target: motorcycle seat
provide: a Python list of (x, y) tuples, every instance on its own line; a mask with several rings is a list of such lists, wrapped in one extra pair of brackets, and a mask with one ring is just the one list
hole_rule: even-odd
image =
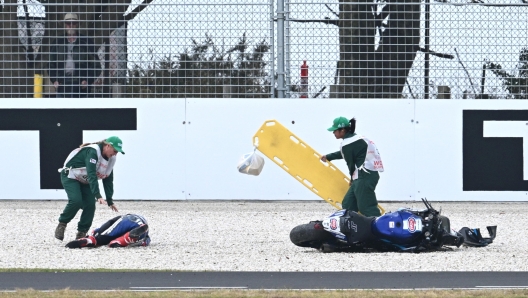
[(366, 217), (356, 212), (348, 210), (340, 219), (341, 232), (347, 236), (349, 243), (367, 242), (375, 237), (372, 233), (372, 223), (375, 219), (375, 217)]

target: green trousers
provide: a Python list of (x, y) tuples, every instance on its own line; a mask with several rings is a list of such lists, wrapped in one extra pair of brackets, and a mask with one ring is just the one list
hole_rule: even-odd
[(68, 202), (59, 218), (59, 222), (68, 223), (76, 216), (77, 212), (81, 209), (83, 210), (78, 225), (78, 231), (87, 232), (91, 227), (95, 212), (96, 206), (96, 202), (95, 197), (92, 193), (88, 184), (83, 184), (73, 179), (67, 178), (62, 172), (60, 175), (62, 184), (67, 194)]
[(367, 217), (374, 216), (380, 216), (381, 213), (378, 207), (377, 197), (376, 199), (375, 189), (379, 180), (379, 173), (376, 171), (369, 171), (369, 173), (360, 173), (360, 177), (353, 181), (342, 202), (342, 208), (358, 212)]

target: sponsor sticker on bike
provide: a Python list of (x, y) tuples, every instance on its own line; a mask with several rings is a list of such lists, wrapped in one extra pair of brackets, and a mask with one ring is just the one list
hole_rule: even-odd
[(422, 222), (420, 218), (412, 217), (412, 216), (407, 219), (403, 221), (403, 228), (404, 230), (408, 230), (410, 233), (421, 232), (422, 230)]
[(412, 233), (414, 233), (416, 230), (416, 222), (414, 218), (412, 217), (408, 219), (408, 227), (409, 225), (408, 230)]
[(334, 218), (333, 217), (330, 221), (330, 227), (332, 230), (336, 230), (337, 228), (337, 220)]

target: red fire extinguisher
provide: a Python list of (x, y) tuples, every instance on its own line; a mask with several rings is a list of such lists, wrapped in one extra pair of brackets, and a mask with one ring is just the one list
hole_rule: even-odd
[(308, 65), (306, 64), (306, 60), (304, 60), (302, 65), (301, 66), (301, 70), (300, 89), (300, 98), (308, 98)]

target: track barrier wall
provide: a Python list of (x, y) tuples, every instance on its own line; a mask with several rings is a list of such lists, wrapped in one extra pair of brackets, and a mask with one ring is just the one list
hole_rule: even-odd
[[(240, 174), (236, 168), (239, 158), (254, 149), (252, 137), (266, 120), (276, 119), (317, 151), (324, 154), (338, 151), (340, 142), (327, 129), (335, 117), (357, 118), (357, 131), (377, 143), (385, 168), (376, 191), (379, 201), (418, 200), (423, 197), (433, 201), (528, 201), (527, 169), (524, 163), (524, 136), (528, 137), (528, 103), (524, 101), (456, 100), (449, 101), (372, 99), (366, 100), (327, 99), (323, 100), (290, 99), (286, 100), (250, 99), (112, 99), (1, 99), (0, 111), (0, 161), (4, 169), (0, 173), (0, 199), (49, 200), (67, 199), (65, 192), (61, 189), (58, 171), (68, 153), (82, 142), (95, 142), (112, 135), (122, 137), (125, 155), (119, 155), (114, 172), (115, 200), (321, 200), (268, 158), (261, 175), (253, 176)], [(348, 174), (345, 161), (332, 162), (342, 171)]]

